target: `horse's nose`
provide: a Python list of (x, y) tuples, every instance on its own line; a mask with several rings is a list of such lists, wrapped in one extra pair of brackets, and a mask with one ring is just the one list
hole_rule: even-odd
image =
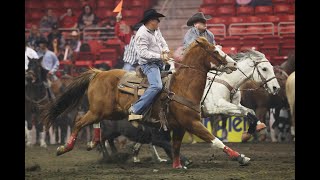
[(234, 62), (234, 66), (237, 67), (237, 62)]
[(275, 86), (273, 86), (274, 93), (275, 91), (276, 93), (281, 89)]

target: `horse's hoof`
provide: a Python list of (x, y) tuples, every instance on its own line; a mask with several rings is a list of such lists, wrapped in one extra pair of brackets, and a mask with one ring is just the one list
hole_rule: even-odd
[(237, 159), (240, 165), (243, 166), (244, 166), (249, 164), (250, 158), (245, 156), (246, 155), (241, 154), (240, 155)]
[(167, 162), (167, 160), (165, 159), (160, 158), (156, 160), (160, 163), (163, 162)]
[(136, 157), (133, 157), (133, 162), (136, 163), (140, 163), (140, 159)]
[(67, 149), (66, 146), (60, 146), (57, 148), (57, 152), (56, 155), (58, 156), (63, 154), (71, 150), (72, 149)]
[(97, 148), (98, 142), (93, 142), (91, 141), (87, 143), (87, 151), (89, 151), (95, 148), (96, 146)]
[(186, 170), (188, 168), (185, 166), (180, 166), (182, 165), (175, 167), (172, 168), (177, 169), (181, 169)]
[(40, 147), (47, 148), (47, 144), (46, 143), (42, 143), (41, 142)]

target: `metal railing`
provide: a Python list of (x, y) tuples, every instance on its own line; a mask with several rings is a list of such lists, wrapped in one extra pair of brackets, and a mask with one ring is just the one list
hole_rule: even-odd
[(109, 28), (101, 27), (95, 27), (93, 28), (84, 28), (83, 31), (83, 39), (84, 41), (91, 40), (105, 40), (113, 38), (115, 38), (114, 28), (113, 27)]
[(282, 31), (285, 29), (290, 29), (291, 31), (292, 27), (291, 29), (292, 26), (291, 26), (288, 28), (287, 25), (291, 25), (295, 25), (295, 22), (280, 22), (278, 25), (278, 36), (280, 36), (282, 34), (294, 34), (295, 32), (295, 28), (294, 30), (293, 28), (294, 32), (292, 32)]

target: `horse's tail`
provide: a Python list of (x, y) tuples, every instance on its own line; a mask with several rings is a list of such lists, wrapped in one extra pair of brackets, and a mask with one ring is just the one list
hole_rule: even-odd
[(64, 115), (72, 110), (78, 106), (82, 100), (85, 93), (88, 88), (89, 84), (94, 77), (98, 74), (98, 73), (103, 72), (97, 69), (90, 69), (74, 79), (66, 88), (65, 91), (52, 102), (48, 103), (43, 109), (43, 110), (41, 114), (41, 118), (46, 126), (47, 131), (48, 130), (55, 120), (55, 119)]

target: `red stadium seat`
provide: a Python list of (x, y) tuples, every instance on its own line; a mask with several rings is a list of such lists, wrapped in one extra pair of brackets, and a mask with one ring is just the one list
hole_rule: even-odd
[(295, 15), (285, 14), (287, 15), (280, 15), (278, 16), (279, 20), (279, 22), (295, 22)]
[(235, 2), (237, 1), (234, 0), (216, 0), (216, 4), (221, 6), (222, 5), (226, 5), (235, 6)]
[(242, 40), (245, 46), (250, 45), (258, 46), (262, 44), (262, 40), (261, 36), (255, 35), (245, 35), (247, 36), (243, 36), (243, 40)]
[(284, 14), (294, 14), (294, 7), (293, 5), (279, 4), (280, 5), (275, 5), (274, 8), (274, 13), (275, 15)]
[(117, 60), (118, 56), (116, 49), (112, 48), (107, 48), (109, 49), (101, 49), (100, 52), (99, 60), (109, 60), (113, 62), (113, 64), (115, 64)]
[(264, 45), (277, 45), (281, 43), (281, 40), (279, 36), (268, 35), (264, 35), (263, 37), (262, 35), (262, 41)]
[(290, 44), (286, 45), (281, 45), (280, 48), (280, 55), (284, 56), (288, 56), (289, 54), (294, 52), (295, 50), (295, 44)]
[(44, 4), (44, 8), (49, 9), (49, 8), (54, 9), (61, 8), (62, 3), (61, 5), (60, 1), (46, 1)]
[(39, 10), (44, 8), (43, 3), (42, 1), (36, 1), (38, 2), (30, 1), (25, 1), (25, 8), (28, 10), (34, 9), (38, 9)]
[(207, 21), (207, 24), (227, 24), (227, 18), (223, 17), (215, 17)]
[(220, 6), (222, 7), (218, 7), (216, 11), (215, 16), (235, 16), (235, 7), (233, 6)]
[(131, 4), (133, 8), (145, 8), (146, 6), (145, 2), (140, 0), (132, 0)]
[(117, 38), (112, 38), (114, 39), (108, 39), (106, 43), (105, 44), (104, 43), (105, 47), (109, 48), (113, 48), (117, 50), (117, 53), (118, 55), (123, 54), (124, 50), (124, 44), (121, 40)]
[(241, 6), (236, 8), (236, 12), (237, 16), (249, 16), (254, 15), (254, 8), (251, 6)]
[(258, 16), (260, 17), (262, 22), (267, 22), (278, 23), (279, 21), (279, 17), (278, 16), (270, 15), (267, 15), (263, 16)]
[(278, 56), (279, 54), (279, 45), (264, 45), (260, 47), (260, 52), (264, 53), (265, 55), (272, 56)]
[(272, 6), (256, 6), (255, 9), (255, 15), (273, 15), (273, 10)]
[(92, 67), (93, 63), (92, 61), (88, 61), (84, 60), (85, 61), (81, 60), (76, 60), (75, 63), (75, 65), (77, 68), (82, 67), (86, 67), (87, 68)]
[(245, 17), (245, 22), (250, 23), (261, 22), (262, 21), (261, 17), (257, 16), (247, 16), (249, 17)]
[(202, 3), (202, 5), (206, 6), (210, 5), (217, 4), (217, 0), (203, 0)]
[(279, 4), (287, 4), (290, 2), (287, 0), (272, 0), (272, 4), (274, 5)]
[(112, 68), (113, 66), (113, 61), (109, 60), (96, 60), (94, 63), (95, 66), (99, 64), (103, 64), (104, 63), (108, 65)]
[(270, 62), (273, 66), (280, 65), (289, 58), (287, 57), (289, 56), (272, 56), (271, 59), (269, 59)]
[(234, 16), (232, 17), (228, 17), (227, 20), (226, 24), (227, 22), (227, 24), (238, 23), (244, 23), (246, 19), (242, 17), (238, 17)]
[(240, 52), (250, 50), (257, 50), (258, 51), (259, 50), (258, 46), (252, 45), (244, 45), (246, 46), (241, 46), (238, 51)]
[(222, 48), (223, 52), (224, 52), (229, 55), (237, 54), (238, 52), (238, 51), (237, 47), (233, 46), (222, 46)]
[(239, 36), (229, 36), (225, 37), (222, 41), (221, 39), (220, 43), (223, 47), (224, 46), (231, 46), (238, 47), (242, 45), (243, 45), (243, 38)]
[(100, 8), (96, 10), (96, 14), (99, 18), (103, 19), (108, 18), (112, 16), (116, 16), (116, 12), (115, 14), (112, 10), (108, 10), (103, 8)]
[(94, 54), (90, 52), (79, 52), (77, 56), (77, 58), (76, 60), (93, 61), (96, 59), (96, 58)]
[(216, 12), (216, 8), (214, 7), (201, 7), (199, 10), (199, 11), (205, 13), (203, 14), (214, 16), (215, 18)]

